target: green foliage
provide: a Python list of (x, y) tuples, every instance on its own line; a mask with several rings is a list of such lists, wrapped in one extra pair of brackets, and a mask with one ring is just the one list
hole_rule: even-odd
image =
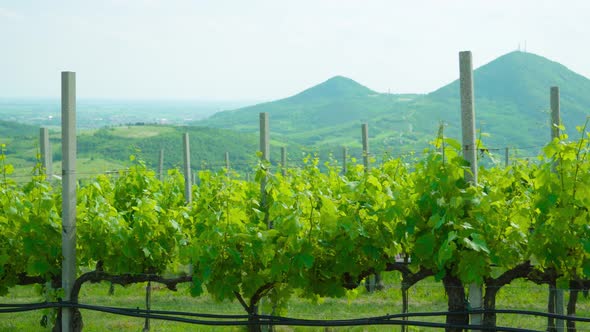
[(188, 242), (183, 230), (188, 219), (187, 210), (182, 193), (182, 178), (178, 172), (172, 172), (165, 182), (160, 182), (156, 177), (154, 172), (149, 170), (140, 162), (119, 175), (115, 181), (105, 176), (100, 176), (93, 182), (80, 190), (78, 209), (78, 235), (80, 243), (95, 243), (100, 245), (82, 246), (78, 257), (84, 265), (93, 265), (100, 262), (104, 270), (111, 273), (143, 273), (160, 274), (172, 268), (177, 260), (179, 250)]
[(532, 253), (541, 266), (554, 268), (561, 272), (564, 278), (577, 278), (590, 276), (584, 264), (590, 257), (587, 248), (588, 225), (590, 224), (590, 216), (588, 212), (588, 207), (590, 203), (590, 164), (587, 159), (590, 147), (585, 125), (581, 130), (581, 138), (576, 142), (567, 142), (567, 134), (555, 139), (545, 147), (544, 163), (535, 171), (533, 183), (538, 193), (533, 202), (537, 216), (533, 225), (530, 243)]
[(58, 198), (60, 192), (55, 192), (42, 176), (35, 176), (32, 180), (20, 189), (13, 183), (5, 181), (0, 181), (0, 223), (2, 230), (0, 237), (0, 294), (5, 294), (8, 288), (18, 284), (18, 275), (29, 275), (40, 276), (48, 281), (59, 275), (61, 271), (61, 218), (59, 214), (61, 202)]
[[(268, 298), (275, 312), (283, 312), (290, 297), (297, 293), (318, 302), (322, 297), (343, 297), (354, 282), (371, 273), (386, 271), (399, 255), (409, 257), (409, 270), (429, 269), (438, 280), (450, 274), (464, 283), (482, 283), (529, 260), (539, 272), (550, 269), (557, 271), (559, 286), (571, 279), (589, 278), (590, 274), (590, 188), (589, 135), (580, 127), (581, 139), (571, 142), (563, 135), (546, 146), (538, 164), (517, 163), (505, 168), (480, 169), (478, 184), (470, 184), (463, 179), (470, 168), (460, 154), (458, 143), (440, 136), (422, 158), (411, 164), (393, 158), (380, 165), (350, 163), (345, 175), (336, 163), (320, 164), (317, 155), (304, 158), (304, 167), (290, 170), (284, 175), (261, 160), (256, 179), (267, 183), (261, 190), (260, 183), (243, 181), (234, 172), (199, 172), (200, 185), (193, 188), (193, 203), (185, 204), (182, 174), (173, 169), (163, 182), (140, 160), (133, 160), (134, 166), (114, 177), (100, 176), (78, 188), (77, 221), (78, 262), (80, 270), (97, 266), (112, 274), (163, 274), (189, 264), (193, 280), (190, 291), (195, 296), (208, 292), (217, 300), (240, 299), (245, 309), (252, 313), (263, 297)], [(0, 293), (19, 283), (19, 275), (39, 276), (48, 281), (58, 276), (61, 257), (60, 192), (40, 174), (22, 186), (6, 180), (0, 180), (0, 223), (4, 231), (0, 235)]]

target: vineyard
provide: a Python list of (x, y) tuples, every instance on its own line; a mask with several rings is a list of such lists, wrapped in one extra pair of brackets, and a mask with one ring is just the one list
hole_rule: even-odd
[[(185, 170), (173, 169), (163, 176), (132, 156), (133, 166), (117, 174), (99, 175), (76, 185), (74, 177), (75, 141), (64, 134), (61, 184), (39, 163), (30, 182), (19, 183), (10, 178), (13, 167), (5, 162), (4, 144), (0, 158), (0, 294), (5, 296), (18, 285), (37, 285), (46, 302), (30, 304), (1, 304), (0, 313), (34, 310), (48, 311), (41, 324), (80, 331), (84, 325), (81, 308), (123, 315), (167, 319), (193, 324), (245, 326), (252, 332), (278, 325), (311, 326), (400, 325), (404, 331), (409, 327), (444, 328), (448, 331), (478, 330), (531, 331), (527, 329), (497, 325), (498, 315), (511, 314), (545, 316), (548, 330), (574, 330), (590, 319), (576, 316), (577, 299), (590, 291), (590, 136), (585, 125), (578, 127), (576, 138), (564, 134), (558, 115), (553, 114), (552, 138), (536, 160), (477, 167), (477, 161), (490, 153), (474, 136), (473, 114), (471, 120), (473, 143), (461, 142), (444, 136), (442, 129), (421, 157), (390, 158), (377, 165), (368, 152), (368, 128), (363, 124), (363, 162), (352, 159), (321, 161), (312, 154), (303, 159), (303, 167), (287, 168), (284, 156), (280, 165), (269, 163), (268, 114), (261, 114), (261, 149), (255, 177), (249, 181), (227, 167), (221, 172), (200, 171), (196, 187), (192, 185), (188, 136), (184, 135)], [(242, 307), (243, 315), (211, 315), (104, 307), (79, 302), (82, 286), (101, 282), (124, 286), (141, 283), (157, 283), (170, 290), (187, 289), (194, 298), (207, 294), (217, 301), (234, 301)], [(319, 320), (287, 318), (290, 300), (296, 296), (319, 302), (323, 298), (352, 298), (356, 290), (364, 284), (373, 293), (382, 288), (381, 275), (394, 270), (401, 275), (402, 313), (357, 319)], [(499, 291), (520, 279), (548, 287), (547, 313), (496, 309)], [(408, 291), (422, 282), (434, 279), (446, 293), (447, 311), (435, 313), (409, 313)], [(445, 316), (445, 324), (420, 321), (420, 316)], [(66, 86), (64, 109), (70, 108)], [(67, 119), (61, 127), (75, 129)], [(261, 313), (262, 302), (272, 313)]]
[[(448, 324), (468, 325), (464, 286), (474, 282), (485, 287), (483, 326), (495, 327), (495, 300), (498, 289), (519, 278), (561, 289), (570, 289), (567, 315), (574, 316), (578, 292), (588, 289), (590, 270), (590, 225), (587, 207), (590, 203), (590, 163), (586, 158), (590, 148), (587, 132), (581, 130), (581, 139), (572, 142), (564, 135), (547, 145), (537, 163), (518, 162), (506, 167), (480, 169), (478, 186), (471, 186), (463, 178), (468, 166), (459, 154), (460, 144), (452, 139), (439, 137), (424, 158), (408, 164), (395, 158), (370, 169), (351, 161), (345, 174), (335, 161), (325, 163), (328, 172), (320, 172), (318, 159), (311, 157), (305, 160), (307, 167), (290, 170), (284, 175), (263, 161), (258, 168), (257, 179), (266, 178), (266, 203), (261, 205), (260, 182), (246, 182), (231, 172), (200, 172), (200, 186), (192, 187), (193, 203), (186, 205), (183, 175), (177, 170), (170, 171), (163, 181), (140, 161), (116, 177), (100, 176), (79, 188), (77, 204), (77, 242), (78, 276), (72, 295), (74, 303), (84, 282), (109, 281), (120, 285), (153, 280), (174, 289), (178, 283), (189, 282), (191, 295), (199, 297), (205, 290), (217, 300), (237, 300), (251, 319), (257, 319), (257, 306), (263, 297), (271, 302), (276, 314), (282, 313), (291, 295), (297, 292), (310, 297), (342, 297), (367, 277), (377, 272), (397, 270), (402, 273), (404, 291), (428, 276), (434, 276), (447, 289), (449, 310), (462, 313), (448, 317)], [(0, 243), (1, 293), (16, 285), (36, 283), (46, 285), (47, 301), (59, 299), (61, 255), (61, 190), (47, 180), (41, 168), (29, 183), (17, 185), (9, 179), (10, 165), (3, 164), (0, 200), (2, 231)], [(168, 275), (184, 266), (186, 274)]]

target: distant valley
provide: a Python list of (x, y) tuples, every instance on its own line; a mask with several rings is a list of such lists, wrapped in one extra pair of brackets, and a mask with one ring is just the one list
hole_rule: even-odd
[[(77, 129), (92, 129), (112, 126), (131, 125), (139, 123), (143, 124), (184, 125), (188, 123), (206, 118), (219, 111), (249, 105), (255, 103), (254, 101), (209, 101), (187, 100), (141, 100), (79, 99), (77, 103)], [(19, 123), (52, 128), (59, 128), (61, 124), (61, 105), (59, 99), (43, 98), (0, 98), (0, 119)]]

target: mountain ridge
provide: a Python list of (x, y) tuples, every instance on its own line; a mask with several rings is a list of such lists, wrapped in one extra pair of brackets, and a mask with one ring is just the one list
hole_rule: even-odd
[[(388, 145), (393, 141), (403, 145), (424, 146), (436, 132), (441, 121), (446, 124), (445, 134), (456, 137), (460, 134), (460, 108), (458, 79), (425, 95), (402, 95), (378, 93), (348, 78), (336, 76), (291, 97), (235, 110), (218, 113), (198, 124), (216, 127), (252, 132), (257, 131), (257, 112), (269, 112), (271, 121), (271, 132), (299, 144), (316, 145), (327, 139), (337, 145), (338, 141), (326, 136), (353, 137), (353, 141), (359, 142), (360, 135), (352, 130), (363, 122), (368, 122), (378, 145)], [(563, 123), (571, 130), (584, 121), (590, 110), (590, 80), (559, 63), (532, 53), (515, 51), (503, 55), (474, 70), (474, 88), (477, 128), (492, 135), (486, 141), (492, 145), (532, 145), (543, 144), (548, 133), (549, 88), (553, 85), (560, 86)], [(355, 93), (346, 93), (346, 89), (325, 88), (335, 82), (356, 87)], [(511, 130), (513, 124), (519, 124), (519, 131)], [(351, 139), (343, 139), (341, 143), (350, 143)], [(338, 94), (325, 91), (338, 90)], [(331, 130), (345, 127), (350, 129)]]
[(357, 82), (349, 78), (338, 75), (332, 77), (325, 81), (286, 99), (299, 100), (322, 98), (348, 97), (353, 96), (367, 96), (376, 94), (378, 93)]
[[(269, 112), (274, 128), (280, 128), (280, 133), (276, 134), (296, 135), (300, 132), (319, 129), (327, 125), (336, 126), (346, 122), (359, 120), (359, 109), (363, 114), (373, 108), (383, 109), (383, 100), (391, 98), (391, 96), (378, 93), (364, 86), (349, 78), (341, 76), (335, 76), (327, 80), (290, 97), (246, 107), (239, 109), (220, 112), (200, 122), (194, 122), (198, 125), (239, 130), (252, 132), (256, 130), (258, 123), (258, 113), (263, 112)], [(362, 121), (368, 121), (369, 117), (365, 117)]]
[[(537, 145), (546, 143), (546, 139), (549, 135), (549, 102), (550, 88), (557, 85), (560, 89), (560, 100), (562, 121), (568, 131), (573, 132), (576, 126), (583, 123), (590, 110), (590, 80), (559, 63), (536, 54), (518, 51), (514, 51), (499, 57), (474, 70), (474, 92), (477, 127), (488, 133), (495, 133), (497, 138), (490, 140), (494, 143), (508, 145), (517, 137), (516, 141), (528, 145)], [(426, 95), (425, 99), (434, 103), (443, 104), (440, 109), (441, 113), (460, 109), (459, 92), (459, 81), (456, 80)], [(520, 132), (510, 132), (510, 125), (520, 124)], [(458, 127), (459, 115), (457, 111), (454, 117), (455, 127)]]

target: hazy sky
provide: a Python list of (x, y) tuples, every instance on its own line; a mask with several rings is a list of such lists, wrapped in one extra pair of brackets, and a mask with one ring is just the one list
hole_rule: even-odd
[(550, 58), (585, 76), (590, 78), (590, 47), (587, 42), (590, 31), (590, 1), (496, 0), (402, 0), (143, 0), (0, 0), (0, 97), (43, 96), (57, 97), (60, 93), (60, 71), (76, 71), (78, 97), (133, 98), (165, 98), (270, 100), (289, 96), (336, 75), (347, 76), (379, 92), (429, 92), (458, 78), (458, 51), (472, 50), (476, 68), (526, 43), (528, 51)]

